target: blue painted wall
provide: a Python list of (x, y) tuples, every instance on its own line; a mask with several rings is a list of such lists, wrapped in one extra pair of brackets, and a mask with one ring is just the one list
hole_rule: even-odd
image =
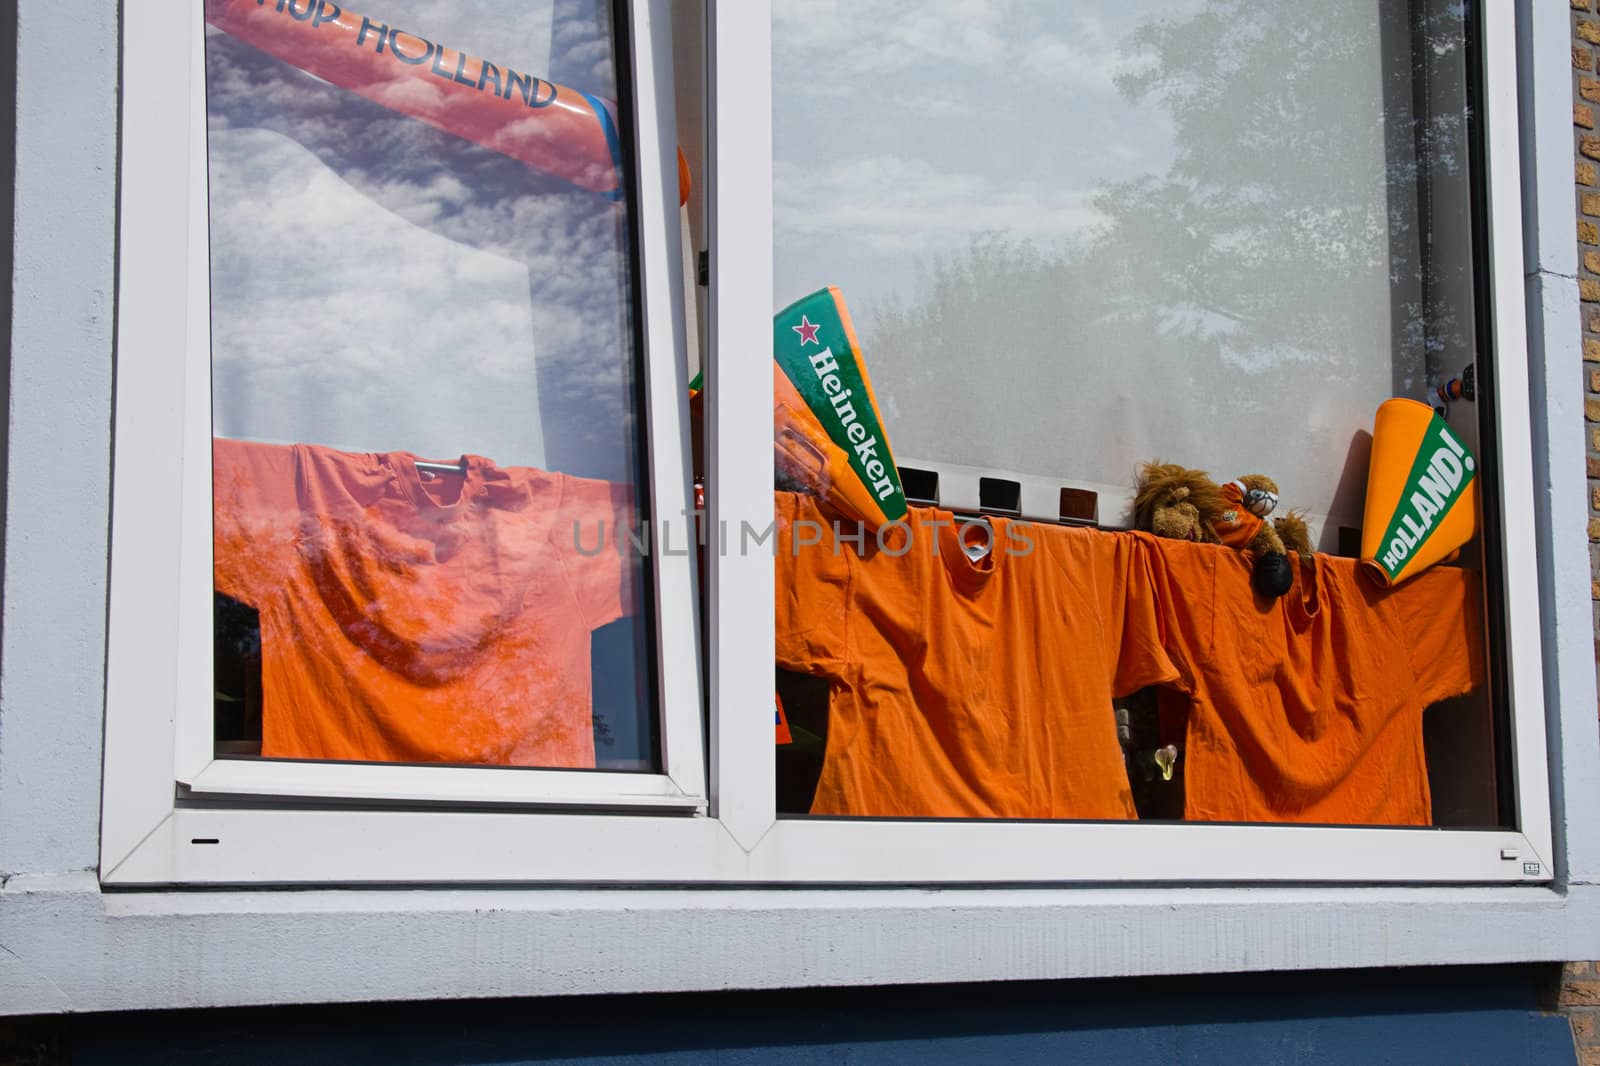
[(79, 1066), (229, 1062), (230, 1066), (326, 1062), (394, 1066), (547, 1063), (617, 1066), (864, 1064), (984, 1063), (1207, 1064), (1508, 1064), (1576, 1063), (1567, 1019), (1539, 1011), (1540, 984), (1549, 974), (1529, 967), (1253, 975), (1236, 977), (590, 998), (561, 1000), (288, 1008), (86, 1017), (68, 1022), (71, 1061)]

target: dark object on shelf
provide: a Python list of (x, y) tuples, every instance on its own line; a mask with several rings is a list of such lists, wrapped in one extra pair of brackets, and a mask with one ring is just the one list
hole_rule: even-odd
[(1021, 516), (1021, 486), (1019, 482), (1007, 479), (983, 477), (979, 479), (979, 506), (981, 511), (985, 513), (1014, 516)]
[(1091, 490), (1061, 487), (1059, 498), (1059, 518), (1062, 523), (1094, 526), (1098, 528), (1098, 493)]
[(938, 472), (908, 467), (898, 467), (902, 488), (908, 503), (921, 506), (937, 506), (939, 502), (939, 477)]
[(1337, 534), (1338, 538), (1337, 551), (1338, 556), (1350, 558), (1360, 558), (1361, 550), (1362, 529), (1358, 527), (1339, 526)]

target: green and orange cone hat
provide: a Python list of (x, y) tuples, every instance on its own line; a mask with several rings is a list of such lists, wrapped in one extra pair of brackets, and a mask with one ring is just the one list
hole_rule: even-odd
[(1363, 527), (1361, 558), (1368, 573), (1384, 585), (1394, 585), (1445, 559), (1474, 536), (1478, 529), (1477, 460), (1448, 424), (1427, 404), (1399, 397), (1384, 402), (1376, 412)]

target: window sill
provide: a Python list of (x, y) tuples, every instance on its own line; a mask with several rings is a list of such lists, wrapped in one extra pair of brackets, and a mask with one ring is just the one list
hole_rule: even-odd
[(1600, 885), (1479, 887), (771, 889), (398, 889), (102, 893), (92, 872), (53, 877), (13, 877), (0, 894), (0, 1013), (17, 1014), (255, 1004), (523, 996), (1007, 980), (1560, 960), (1600, 955)]

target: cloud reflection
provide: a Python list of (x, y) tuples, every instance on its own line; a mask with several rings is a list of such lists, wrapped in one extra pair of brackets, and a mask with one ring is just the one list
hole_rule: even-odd
[[(218, 434), (255, 439), (310, 442), (357, 450), (408, 450), (439, 457), (479, 452), (503, 464), (544, 466), (586, 476), (630, 480), (634, 469), (631, 309), (625, 208), (343, 91), (222, 34), (207, 37), (208, 110), (210, 123), (214, 410)], [(420, 33), (435, 33), (426, 3), (412, 12), (380, 13)], [(596, 82), (610, 79), (609, 46), (582, 62)], [(462, 43), (497, 56), (498, 42)]]

